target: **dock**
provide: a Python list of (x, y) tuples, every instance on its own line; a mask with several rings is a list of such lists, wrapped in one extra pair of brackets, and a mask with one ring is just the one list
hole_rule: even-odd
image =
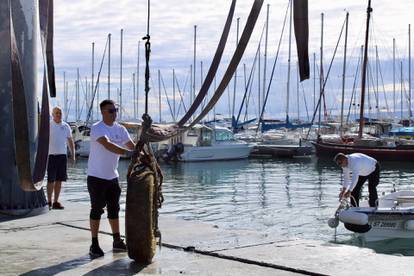
[[(0, 275), (178, 275), (386, 275), (412, 275), (413, 257), (378, 254), (370, 249), (311, 240), (283, 240), (278, 237), (264, 236), (252, 231), (222, 229), (213, 224), (181, 220), (171, 215), (160, 215), (160, 228), (162, 232), (162, 245), (158, 249), (152, 264), (145, 266), (136, 263), (128, 257), (127, 253), (113, 253), (109, 224), (104, 216), (101, 222), (100, 244), (105, 253), (105, 257), (91, 259), (88, 254), (90, 244), (89, 221), (89, 205), (84, 203), (64, 202), (65, 210), (50, 210), (41, 215), (0, 221)], [(124, 218), (120, 217), (121, 234), (125, 233), (124, 228)]]

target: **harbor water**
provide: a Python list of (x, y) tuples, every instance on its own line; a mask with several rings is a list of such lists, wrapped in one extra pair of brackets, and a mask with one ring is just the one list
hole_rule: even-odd
[[(332, 217), (338, 205), (338, 194), (340, 189), (341, 171), (331, 160), (321, 160), (314, 157), (302, 159), (251, 159), (227, 161), (161, 164), (165, 177), (163, 187), (165, 200), (160, 214), (175, 216), (186, 220), (208, 222), (220, 228), (255, 231), (268, 240), (277, 241), (299, 239), (308, 239), (324, 241), (331, 243), (342, 243), (371, 248), (379, 253), (414, 256), (414, 240), (391, 240), (372, 243), (366, 243), (340, 225), (336, 231), (327, 225), (328, 218)], [(409, 190), (414, 188), (414, 164), (382, 163), (380, 184), (377, 188), (379, 196), (395, 190)], [(63, 185), (62, 199), (89, 205), (89, 196), (87, 191), (86, 178), (87, 159), (79, 159), (68, 171), (69, 181)], [(121, 160), (119, 165), (120, 183), (122, 187), (121, 204), (121, 212), (125, 211), (126, 181), (125, 175), (129, 162), (128, 160)], [(367, 185), (364, 185), (363, 195), (368, 195)]]

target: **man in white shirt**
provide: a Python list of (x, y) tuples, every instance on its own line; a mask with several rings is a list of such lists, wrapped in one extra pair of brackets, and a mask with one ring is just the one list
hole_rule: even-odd
[(135, 146), (130, 137), (125, 127), (116, 122), (117, 110), (115, 103), (111, 100), (105, 100), (100, 103), (100, 108), (102, 116), (102, 120), (92, 125), (90, 136), (90, 150), (88, 162), (87, 183), (91, 201), (90, 224), (92, 239), (89, 255), (94, 258), (103, 256), (104, 254), (98, 243), (98, 236), (100, 220), (104, 207), (107, 207), (107, 215), (113, 235), (113, 251), (126, 251), (126, 245), (120, 237), (119, 224), (119, 202), (121, 191), (118, 181), (119, 174), (117, 169), (120, 155), (131, 155)]
[[(62, 121), (62, 110), (58, 107), (54, 107), (52, 110), (52, 119), (50, 123), (49, 151), (47, 172), (48, 176), (47, 194), (49, 209), (65, 209), (58, 200), (60, 194), (62, 181), (67, 181), (67, 146), (70, 150), (72, 163), (75, 161), (75, 146), (72, 138), (70, 126), (66, 122)], [(52, 196), (54, 193), (54, 199), (52, 205)]]
[(343, 187), (339, 195), (340, 198), (351, 196), (351, 206), (359, 206), (359, 200), (362, 187), (366, 180), (368, 180), (369, 202), (370, 207), (376, 207), (378, 197), (376, 188), (379, 182), (380, 172), (380, 166), (376, 159), (361, 153), (356, 153), (345, 155), (343, 153), (339, 153), (334, 157), (334, 161), (342, 168), (344, 177)]

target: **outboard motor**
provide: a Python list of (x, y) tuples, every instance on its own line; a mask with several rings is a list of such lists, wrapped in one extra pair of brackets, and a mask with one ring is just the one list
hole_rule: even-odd
[(179, 142), (179, 143), (172, 145), (168, 151), (164, 154), (162, 156), (163, 160), (167, 162), (170, 161), (174, 161), (176, 162), (180, 160), (181, 159), (181, 155), (184, 151), (184, 146), (183, 144)]

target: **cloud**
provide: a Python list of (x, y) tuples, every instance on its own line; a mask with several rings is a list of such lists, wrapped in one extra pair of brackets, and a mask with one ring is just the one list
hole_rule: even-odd
[[(136, 71), (138, 41), (141, 41), (140, 56), (140, 90), (142, 96), (144, 65), (144, 42), (140, 40), (146, 33), (147, 1), (123, 0), (55, 0), (55, 55), (58, 91), (58, 101), (62, 102), (63, 72), (66, 72), (66, 79), (70, 85), (70, 95), (74, 94), (73, 85), (76, 78), (76, 68), (80, 68), (82, 79), (91, 78), (91, 43), (95, 41), (95, 80), (97, 75), (108, 33), (112, 33), (111, 56), (111, 74), (113, 94), (119, 86), (120, 56), (120, 29), (124, 28), (123, 69), (123, 83), (125, 102), (132, 97), (132, 74)], [(152, 48), (150, 64), (154, 83), (157, 83), (156, 70), (161, 70), (169, 97), (172, 97), (172, 70), (175, 69), (178, 80), (183, 89), (185, 79), (189, 77), (189, 69), (193, 61), (193, 45), (194, 25), (197, 25), (197, 50), (196, 87), (200, 88), (200, 62), (203, 61), (203, 73), (206, 74), (218, 43), (231, 1), (219, 1), (166, 0), (151, 2), (151, 21), (150, 29)], [(366, 1), (355, 0), (341, 1), (311, 0), (309, 4), (311, 71), (313, 73), (313, 52), (316, 53), (317, 68), (319, 68), (320, 36), (320, 14), (324, 12), (324, 65), (326, 73), (334, 51), (345, 16), (345, 10), (350, 13), (348, 49), (348, 75), (354, 75), (364, 36), (366, 16)], [(392, 79), (392, 37), (397, 38), (398, 58), (402, 59), (406, 67), (408, 26), (414, 9), (414, 2), (398, 0), (391, 5), (387, 0), (378, 0), (373, 3), (373, 20), (371, 26), (371, 45), (378, 45), (385, 85), (389, 86)], [(267, 74), (268, 81), (277, 47), (288, 1), (271, 0), (265, 3), (253, 34), (238, 72), (236, 105), (240, 104), (244, 91), (243, 62), (251, 69), (266, 15), (266, 4), (270, 3), (270, 15), (268, 47)], [(268, 112), (281, 113), (285, 108), (285, 96), (287, 77), (287, 33), (285, 33), (275, 76), (270, 92)], [(330, 105), (337, 106), (337, 90), (341, 84), (340, 77), (342, 68), (343, 38), (339, 44), (337, 55), (332, 67), (331, 78), (327, 84), (333, 92), (326, 96)], [(236, 19), (232, 26), (231, 33), (217, 78), (218, 83), (236, 46)], [(240, 18), (240, 34), (243, 29), (253, 0), (239, 0), (236, 7), (235, 18)], [(292, 67), (291, 92), (296, 90), (296, 51), (293, 35), (292, 40)], [(313, 102), (313, 74), (310, 80), (302, 83), (308, 102)], [(226, 91), (217, 108), (220, 113), (228, 113), (228, 97)], [(107, 57), (101, 73), (101, 89), (106, 90), (107, 68)], [(151, 102), (152, 108), (157, 109), (156, 101), (158, 88), (152, 87)], [(162, 105), (164, 118), (169, 116), (168, 106), (163, 95)], [(304, 110), (303, 97), (292, 94), (291, 101), (300, 101), (302, 111)], [(257, 70), (252, 94), (258, 95)], [(352, 90), (353, 80), (347, 80), (347, 91)], [(370, 50), (371, 60), (375, 59), (375, 52)], [(186, 91), (187, 106), (189, 105), (188, 92)], [(232, 80), (230, 88), (230, 93), (234, 89)], [(261, 61), (262, 71), (264, 62), (263, 57)], [(252, 106), (250, 110), (259, 110)], [(262, 55), (264, 51), (262, 43)]]

